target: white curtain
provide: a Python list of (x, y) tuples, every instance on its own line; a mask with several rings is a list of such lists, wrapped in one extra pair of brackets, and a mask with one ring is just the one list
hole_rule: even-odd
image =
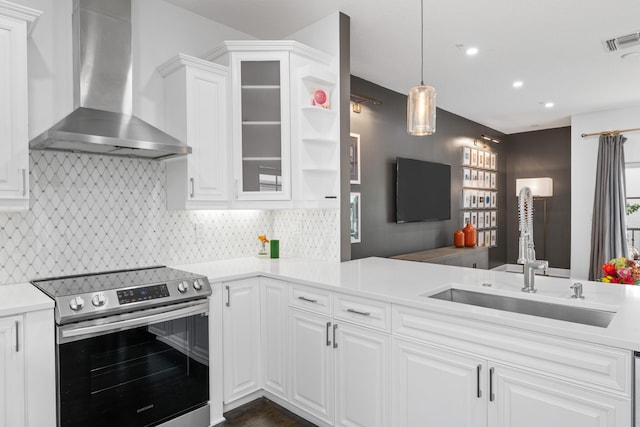
[(626, 195), (625, 172), (624, 143), (627, 139), (622, 135), (600, 135), (599, 145), (593, 215), (592, 219), (591, 248), (589, 275), (589, 280), (596, 280), (602, 277), (601, 266), (613, 258), (629, 256), (626, 240)]

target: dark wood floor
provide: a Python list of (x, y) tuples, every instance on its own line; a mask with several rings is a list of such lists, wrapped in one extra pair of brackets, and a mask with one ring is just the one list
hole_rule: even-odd
[(260, 398), (235, 409), (224, 414), (226, 421), (215, 426), (216, 427), (316, 427), (316, 426), (265, 398)]

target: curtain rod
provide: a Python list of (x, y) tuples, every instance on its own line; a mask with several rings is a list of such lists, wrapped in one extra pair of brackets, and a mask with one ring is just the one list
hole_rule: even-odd
[(631, 132), (640, 131), (640, 128), (631, 128), (633, 129), (616, 130), (610, 131), (606, 131), (595, 133), (585, 133), (581, 134), (581, 137), (585, 137), (601, 135), (617, 135), (621, 133), (627, 132)]

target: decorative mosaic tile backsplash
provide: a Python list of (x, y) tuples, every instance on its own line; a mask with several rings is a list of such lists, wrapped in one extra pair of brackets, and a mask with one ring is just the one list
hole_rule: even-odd
[(35, 278), (163, 264), (173, 265), (255, 255), (259, 248), (258, 233), (280, 239), (280, 252), (283, 257), (305, 257), (339, 262), (339, 210), (222, 211), (170, 211), (166, 210), (165, 171), (164, 163), (146, 160), (38, 151), (30, 153), (30, 211), (20, 213), (0, 213), (0, 284), (27, 281)]

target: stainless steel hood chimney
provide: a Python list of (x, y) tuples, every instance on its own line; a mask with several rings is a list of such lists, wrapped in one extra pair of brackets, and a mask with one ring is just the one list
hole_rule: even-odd
[(131, 0), (74, 0), (73, 25), (74, 89), (74, 111), (48, 130), (30, 141), (30, 148), (144, 158), (159, 160), (191, 153), (191, 147), (132, 115), (132, 79)]

